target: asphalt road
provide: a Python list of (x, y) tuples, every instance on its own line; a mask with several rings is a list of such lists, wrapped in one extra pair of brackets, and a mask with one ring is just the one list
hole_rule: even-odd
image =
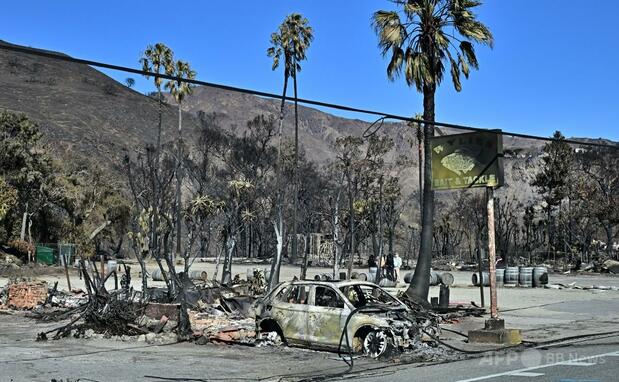
[(310, 380), (408, 381), (509, 381), (598, 382), (619, 380), (619, 336), (595, 340), (580, 341), (569, 346), (512, 351), (457, 361), (434, 364), (380, 362), (364, 358), (357, 358), (351, 374), (337, 354), (289, 348), (247, 348), (240, 346), (198, 346), (186, 343), (154, 346), (141, 343), (106, 340), (83, 340), (67, 339), (56, 341), (34, 342), (35, 333), (52, 326), (13, 316), (0, 316), (0, 381), (49, 381), (53, 378), (66, 381), (223, 381), (287, 381)]

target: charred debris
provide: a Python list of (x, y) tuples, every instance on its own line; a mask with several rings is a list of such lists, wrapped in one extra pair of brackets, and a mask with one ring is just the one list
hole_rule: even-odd
[[(420, 354), (433, 348), (440, 352), (451, 351), (440, 344), (440, 325), (466, 315), (481, 315), (484, 311), (473, 309), (461, 309), (439, 314), (401, 294), (396, 298), (374, 284), (354, 281), (330, 282), (294, 281), (281, 283), (279, 287), (268, 293), (264, 270), (258, 269), (246, 280), (236, 276), (228, 286), (212, 280), (193, 280), (181, 274), (184, 281), (184, 298), (177, 296), (170, 302), (166, 288), (149, 288), (146, 295), (130, 286), (130, 268), (123, 263), (119, 286), (111, 291), (106, 288), (105, 283), (112, 273), (105, 275), (83, 261), (79, 261), (80, 272), (85, 284), (85, 290), (74, 289), (68, 292), (58, 290), (57, 283), (52, 286), (36, 280), (12, 280), (0, 293), (0, 305), (8, 308), (2, 312), (11, 315), (17, 310), (27, 310), (27, 316), (46, 322), (58, 322), (58, 326), (38, 334), (37, 340), (42, 341), (71, 337), (87, 339), (108, 338), (157, 344), (185, 341), (192, 341), (197, 344), (227, 344), (256, 347), (289, 345), (321, 350), (338, 351), (342, 356), (352, 358), (353, 352), (375, 358), (401, 353)], [(297, 342), (287, 326), (284, 331), (279, 325), (264, 326), (264, 303), (269, 304), (286, 285), (295, 285), (301, 283), (308, 286), (317, 285), (346, 293), (359, 283), (364, 288), (372, 286), (395, 302), (391, 305), (378, 297), (360, 306), (356, 300), (352, 309), (342, 309), (343, 327), (325, 322), (326, 312), (319, 320), (309, 309), (309, 319), (301, 318), (310, 327), (297, 329), (311, 336)], [(326, 296), (318, 296), (319, 286), (311, 291), (312, 305), (321, 305)], [(183, 316), (180, 301), (184, 299), (187, 305), (186, 315), (189, 332), (182, 325)], [(326, 342), (317, 333), (328, 333)], [(324, 308), (335, 312), (336, 306)], [(359, 298), (365, 298), (359, 288)], [(363, 322), (368, 325), (358, 331)]]

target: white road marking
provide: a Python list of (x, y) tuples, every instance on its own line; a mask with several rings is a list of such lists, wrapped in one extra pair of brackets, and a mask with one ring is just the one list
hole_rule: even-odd
[(530, 377), (534, 377), (546, 375), (544, 373), (526, 372), (514, 372), (507, 375), (511, 376)]
[[(504, 376), (511, 375), (515, 373), (519, 373), (551, 367), (559, 365), (566, 364), (563, 360), (562, 362), (558, 362), (537, 366), (520, 369), (499, 373), (467, 379), (456, 381), (459, 382), (470, 382), (484, 380)], [(572, 360), (570, 363), (575, 363), (592, 359), (609, 356), (619, 356), (619, 351), (604, 353)]]
[(583, 366), (588, 367), (586, 366), (591, 366), (595, 365), (595, 363), (585, 362), (565, 361), (567, 362), (563, 362), (559, 363), (559, 365), (572, 366)]

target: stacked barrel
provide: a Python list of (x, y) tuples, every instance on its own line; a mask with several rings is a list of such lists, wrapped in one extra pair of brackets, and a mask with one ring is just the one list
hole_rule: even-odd
[[(548, 283), (548, 272), (547, 268), (543, 266), (530, 267), (520, 266), (522, 267), (515, 266), (513, 267), (509, 267), (496, 269), (496, 276), (497, 286), (503, 286), (538, 287), (542, 287)], [(472, 283), (477, 286), (480, 285), (480, 280), (483, 286), (489, 286), (490, 282), (488, 272), (482, 272), (481, 280), (478, 272), (472, 275)]]

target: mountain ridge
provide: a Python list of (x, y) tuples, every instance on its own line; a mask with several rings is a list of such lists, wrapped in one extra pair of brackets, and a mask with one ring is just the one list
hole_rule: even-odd
[[(39, 124), (46, 141), (61, 155), (78, 158), (83, 157), (98, 158), (99, 163), (117, 173), (123, 173), (122, 160), (127, 153), (155, 141), (158, 104), (156, 100), (131, 89), (90, 66), (0, 49), (0, 85), (4, 91), (0, 93), (0, 108), (24, 113)], [(242, 134), (246, 127), (246, 122), (258, 115), (267, 114), (278, 116), (281, 101), (204, 86), (197, 86), (184, 102), (183, 130), (188, 142), (199, 133), (199, 123), (195, 116), (197, 112), (216, 113), (223, 128)], [(359, 136), (370, 126), (369, 122), (341, 117), (299, 104), (299, 127), (300, 143), (310, 160), (322, 165), (335, 158), (333, 144), (338, 137), (349, 134)], [(539, 155), (545, 142), (504, 136), (504, 146), (510, 154), (505, 158), (506, 194), (514, 194), (518, 199), (527, 200), (535, 196), (529, 183), (538, 167)], [(408, 143), (415, 140), (415, 132), (405, 124), (385, 122), (379, 132), (393, 137), (395, 148), (386, 159), (395, 160), (398, 155), (407, 154), (411, 160), (410, 166), (399, 172), (405, 196), (417, 189), (418, 177), (416, 158), (417, 147)], [(163, 123), (164, 139), (171, 139), (176, 130), (178, 108), (168, 94), (163, 110)], [(283, 133), (288, 137), (293, 137), (294, 125), (293, 105), (287, 102)], [(444, 134), (463, 132), (449, 128), (439, 128)], [(595, 138), (580, 138), (584, 141), (595, 141)], [(0, 46), (9, 44), (0, 40)]]

